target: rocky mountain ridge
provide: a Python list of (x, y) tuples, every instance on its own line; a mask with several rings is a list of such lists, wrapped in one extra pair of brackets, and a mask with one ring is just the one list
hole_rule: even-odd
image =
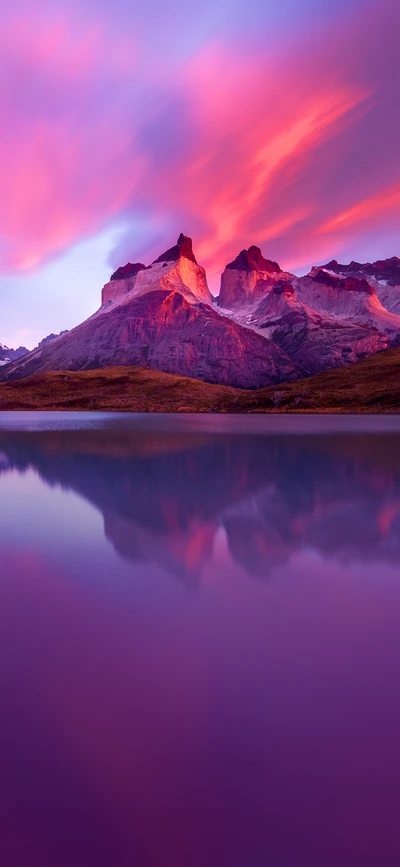
[(14, 360), (19, 359), (30, 351), (25, 347), (21, 346), (16, 349), (10, 348), (0, 342), (0, 365), (3, 366)]
[[(0, 366), (6, 365), (13, 361), (15, 361), (30, 353), (30, 350), (23, 346), (21, 346), (16, 349), (9, 348), (0, 342)], [(58, 334), (52, 333), (41, 340), (36, 348), (42, 347), (53, 340), (67, 333), (67, 329)]]
[(215, 302), (208, 288), (206, 272), (196, 261), (191, 239), (181, 233), (176, 244), (147, 266), (141, 263), (128, 263), (115, 271), (103, 289), (101, 308), (81, 325), (50, 340), (46, 339), (32, 352), (4, 367), (0, 375), (1, 380), (19, 379), (45, 370), (83, 370), (122, 365), (135, 365), (200, 379), (207, 382), (245, 388), (257, 388), (295, 379), (356, 362), (400, 343), (400, 261), (396, 258), (371, 264), (352, 263), (348, 266), (340, 265), (334, 260), (327, 265), (315, 267), (303, 278), (282, 270), (277, 262), (264, 258), (260, 249), (254, 245), (243, 251), (223, 270), (219, 298)]

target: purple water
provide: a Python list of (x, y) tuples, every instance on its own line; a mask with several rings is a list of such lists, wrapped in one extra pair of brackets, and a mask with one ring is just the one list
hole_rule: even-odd
[(1, 867), (321, 867), (399, 867), (400, 851), (400, 418), (186, 417), (0, 413), (0, 777)]

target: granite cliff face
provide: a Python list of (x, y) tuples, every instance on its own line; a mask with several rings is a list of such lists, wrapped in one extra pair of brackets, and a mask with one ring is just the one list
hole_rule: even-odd
[(283, 275), (280, 266), (275, 262), (265, 259), (262, 255), (260, 248), (252, 246), (247, 250), (242, 250), (234, 261), (227, 265), (221, 277), (221, 287), (218, 302), (219, 307), (228, 310), (234, 310), (242, 307), (247, 304), (252, 304), (263, 297), (274, 284), (278, 276)]
[(128, 295), (137, 296), (158, 288), (176, 291), (183, 295), (189, 303), (201, 302), (212, 304), (212, 297), (208, 288), (206, 274), (204, 268), (198, 265), (193, 252), (191, 239), (181, 234), (176, 245), (163, 253), (148, 268), (140, 263), (133, 264), (129, 263), (115, 272), (112, 276), (110, 282), (103, 287), (102, 294), (102, 305), (123, 300)]
[(101, 299), (102, 305), (121, 299), (134, 289), (138, 272), (144, 270), (146, 266), (140, 263), (126, 263), (128, 264), (119, 268), (111, 277), (109, 283), (105, 284), (102, 290), (102, 295)]

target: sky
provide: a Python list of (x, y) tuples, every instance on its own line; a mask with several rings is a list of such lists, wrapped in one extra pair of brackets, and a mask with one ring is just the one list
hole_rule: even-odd
[(400, 77), (398, 61), (399, 0), (203, 0), (199, 5), (182, 0), (15, 0), (2, 14), (0, 42), (0, 343), (31, 348), (46, 334), (72, 327), (99, 308), (101, 289), (113, 270), (128, 261), (151, 262), (183, 232), (193, 238), (197, 259), (207, 270), (211, 290), (217, 295), (221, 270), (245, 247), (255, 244), (284, 268), (299, 273), (330, 259), (367, 261), (400, 254)]

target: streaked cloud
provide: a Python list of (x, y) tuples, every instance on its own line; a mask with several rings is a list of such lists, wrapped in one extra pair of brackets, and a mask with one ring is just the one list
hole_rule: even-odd
[[(396, 0), (376, 4), (361, 0), (351, 5), (328, 2), (322, 7), (311, 0), (300, 6), (296, 0), (211, 3), (207, 0), (197, 9), (175, 0), (166, 8), (158, 0), (136, 7), (122, 0), (49, 3), (39, 0), (33, 11), (26, 0), (17, 0), (5, 15), (0, 36), (0, 188), (0, 270), (3, 275), (40, 273), (42, 266), (88, 240), (116, 230), (119, 239), (108, 260), (110, 269), (129, 259), (149, 261), (181, 231), (194, 236), (197, 253), (216, 287), (220, 269), (243, 247), (255, 242), (285, 267), (301, 267), (333, 255), (357, 257), (360, 246), (364, 249), (372, 232), (382, 256), (397, 252), (386, 247), (386, 222), (398, 220), (400, 173), (398, 157), (399, 117), (397, 110), (397, 37), (400, 13)], [(82, 303), (78, 292), (74, 301), (78, 318)]]

